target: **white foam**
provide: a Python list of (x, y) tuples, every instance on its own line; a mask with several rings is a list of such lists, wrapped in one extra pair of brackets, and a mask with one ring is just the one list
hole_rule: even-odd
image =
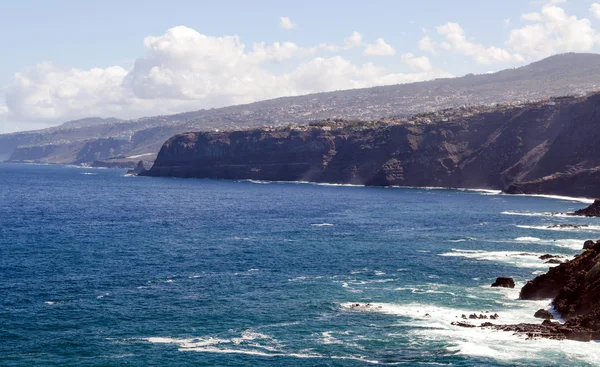
[(51, 301), (47, 301), (45, 302), (44, 303), (44, 304), (49, 305), (53, 305), (56, 303)]
[(564, 213), (542, 212), (528, 212), (508, 211), (504, 211), (500, 214), (507, 215), (523, 216), (540, 217), (564, 217), (575, 218), (572, 216), (570, 216)]
[(528, 243), (535, 243), (541, 245), (555, 246), (565, 248), (576, 250), (581, 250), (585, 241), (580, 239), (543, 239), (535, 237), (531, 237), (525, 236), (527, 237), (518, 237), (513, 240), (517, 242)]
[(500, 262), (512, 264), (518, 267), (527, 268), (548, 268), (550, 264), (546, 264), (538, 257), (544, 254), (538, 253), (527, 253), (512, 251), (494, 251), (472, 250), (468, 250), (452, 249), (452, 252), (440, 253), (439, 256), (456, 257), (461, 257), (479, 260)]
[(314, 224), (311, 224), (311, 226), (320, 227), (330, 227), (334, 226), (334, 224), (326, 223), (318, 223)]
[(549, 195), (529, 194), (512, 194), (509, 196), (515, 196), (536, 197), (549, 199), (562, 200), (576, 202), (582, 202), (580, 203), (590, 204), (594, 203), (594, 199), (590, 198), (574, 197), (555, 195)]
[[(247, 331), (241, 334), (241, 338), (225, 339), (209, 337), (205, 338), (184, 338), (158, 337), (153, 337), (142, 339), (148, 342), (155, 344), (172, 344), (177, 346), (179, 351), (185, 352), (186, 351), (206, 353), (227, 354), (240, 354), (274, 358), (275, 357), (281, 357), (305, 359), (340, 359), (355, 360), (373, 364), (379, 364), (379, 361), (369, 360), (364, 357), (359, 355), (333, 356), (326, 356), (318, 353), (310, 352), (305, 352), (285, 351), (281, 345), (274, 339), (270, 336), (252, 331)], [(252, 342), (256, 340), (262, 340), (272, 345), (263, 345)], [(326, 337), (327, 333), (322, 334)]]
[(516, 225), (516, 227), (526, 229), (544, 230), (557, 231), (567, 231), (572, 232), (577, 231), (581, 232), (584, 231), (589, 232), (596, 231), (600, 231), (600, 226), (590, 225), (583, 227), (578, 228), (568, 227), (553, 227), (550, 225), (543, 225), (541, 226), (537, 225)]
[(535, 237), (519, 237), (514, 239), (516, 240), (514, 241), (523, 242), (536, 242), (543, 241), (539, 238)]

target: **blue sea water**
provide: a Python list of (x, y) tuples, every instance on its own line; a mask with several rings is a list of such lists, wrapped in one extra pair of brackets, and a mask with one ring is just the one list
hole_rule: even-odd
[[(583, 241), (600, 237), (597, 219), (554, 217), (546, 213), (571, 211), (586, 205), (578, 201), (500, 195), (488, 192), (430, 189), (350, 187), (292, 183), (126, 177), (124, 171), (57, 166), (0, 164), (0, 366), (116, 366), (360, 366), (372, 364), (418, 366), (584, 366), (600, 364), (599, 344), (527, 339), (504, 332), (451, 326), (463, 313), (499, 313), (498, 323), (540, 322), (531, 316), (537, 309), (549, 307), (549, 301), (532, 302), (518, 301), (518, 289), (493, 289), (488, 286), (499, 276), (515, 277), (518, 286), (549, 268), (537, 256), (547, 253), (573, 256), (580, 251)], [(548, 230), (546, 226), (558, 223), (591, 224), (580, 230)]]

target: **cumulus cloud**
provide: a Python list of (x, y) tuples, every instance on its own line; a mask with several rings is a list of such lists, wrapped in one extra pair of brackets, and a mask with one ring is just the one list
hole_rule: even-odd
[(590, 11), (595, 18), (600, 19), (600, 3), (593, 3), (590, 7)]
[(536, 12), (532, 12), (530, 13), (526, 13), (521, 15), (521, 20), (530, 22), (534, 22), (541, 21), (542, 19), (541, 14)]
[(462, 27), (456, 23), (449, 22), (436, 28), (439, 34), (443, 36), (446, 40), (440, 45), (444, 48), (473, 58), (478, 64), (507, 63), (523, 62), (524, 60), (522, 56), (518, 54), (514, 54), (505, 49), (493, 46), (487, 47), (480, 44), (474, 43), (468, 40)]
[[(170, 29), (160, 36), (151, 36), (144, 39), (144, 51), (129, 70), (119, 66), (86, 70), (60, 67), (48, 62), (42, 63), (15, 74), (12, 84), (6, 88), (6, 108), (0, 108), (0, 113), (18, 121), (58, 123), (67, 120), (91, 116), (128, 118), (224, 106), (283, 96), (425, 80), (452, 75), (432, 66), (427, 58), (403, 55), (403, 62), (414, 70), (408, 73), (396, 73), (370, 63), (358, 65), (339, 55), (328, 57), (315, 57), (317, 52), (326, 51), (322, 46), (301, 47), (292, 42), (256, 43), (247, 48), (237, 36), (216, 37), (204, 35), (192, 29), (183, 26)], [(361, 33), (355, 32), (336, 49), (347, 50), (363, 45)], [(274, 72), (268, 64), (292, 60), (297, 64), (283, 72)]]
[(420, 50), (424, 51), (429, 52), (435, 55), (437, 54), (437, 44), (428, 36), (423, 36), (425, 37), (421, 38), (418, 45)]
[(566, 14), (565, 10), (555, 5), (550, 4), (544, 6), (539, 14), (539, 17), (529, 17), (534, 23), (511, 31), (507, 44), (514, 50), (531, 59), (549, 56), (558, 53), (572, 51), (579, 52), (591, 50), (594, 46), (598, 36), (588, 19), (578, 19), (577, 17)]
[(411, 53), (406, 53), (401, 56), (401, 61), (408, 65), (411, 69), (420, 71), (425, 72), (429, 72), (433, 70), (433, 67), (429, 59), (425, 56), (417, 57)]
[(280, 17), (280, 27), (286, 30), (291, 30), (295, 28), (297, 28), (297, 24), (293, 23), (291, 19), (288, 17)]
[(375, 43), (367, 45), (367, 46), (363, 52), (363, 56), (390, 56), (395, 55), (396, 51), (391, 45), (387, 44), (383, 38), (377, 38)]

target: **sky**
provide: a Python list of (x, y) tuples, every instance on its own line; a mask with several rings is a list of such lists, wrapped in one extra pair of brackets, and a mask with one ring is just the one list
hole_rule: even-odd
[(0, 65), (0, 133), (43, 128), (85, 117), (116, 117), (125, 119), (220, 107), (291, 95), (412, 82), (490, 72), (522, 66), (560, 52), (600, 52), (600, 1), (590, 0), (373, 0), (369, 2), (350, 0), (290, 1), (114, 0), (92, 1), (58, 0), (4, 1), (0, 8), (0, 43), (3, 49)]

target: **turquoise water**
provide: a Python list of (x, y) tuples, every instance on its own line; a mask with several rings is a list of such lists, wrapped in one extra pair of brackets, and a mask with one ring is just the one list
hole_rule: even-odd
[(543, 226), (556, 223), (599, 224), (592, 219), (549, 216), (544, 213), (574, 210), (586, 205), (580, 202), (542, 198), (505, 196), (487, 192), (428, 189), (347, 187), (288, 183), (125, 177), (124, 171), (0, 163), (0, 366), (147, 365), (202, 366), (360, 366), (373, 364), (419, 366), (501, 366), (600, 365), (600, 347), (595, 343), (526, 340), (510, 333), (452, 327), (450, 323), (463, 313), (498, 312), (498, 323), (537, 322), (531, 314), (550, 303), (517, 301), (518, 291), (489, 288), (497, 276), (513, 276), (519, 285), (549, 268), (533, 254), (577, 254), (584, 240), (600, 238), (600, 227), (569, 231), (548, 230)]

